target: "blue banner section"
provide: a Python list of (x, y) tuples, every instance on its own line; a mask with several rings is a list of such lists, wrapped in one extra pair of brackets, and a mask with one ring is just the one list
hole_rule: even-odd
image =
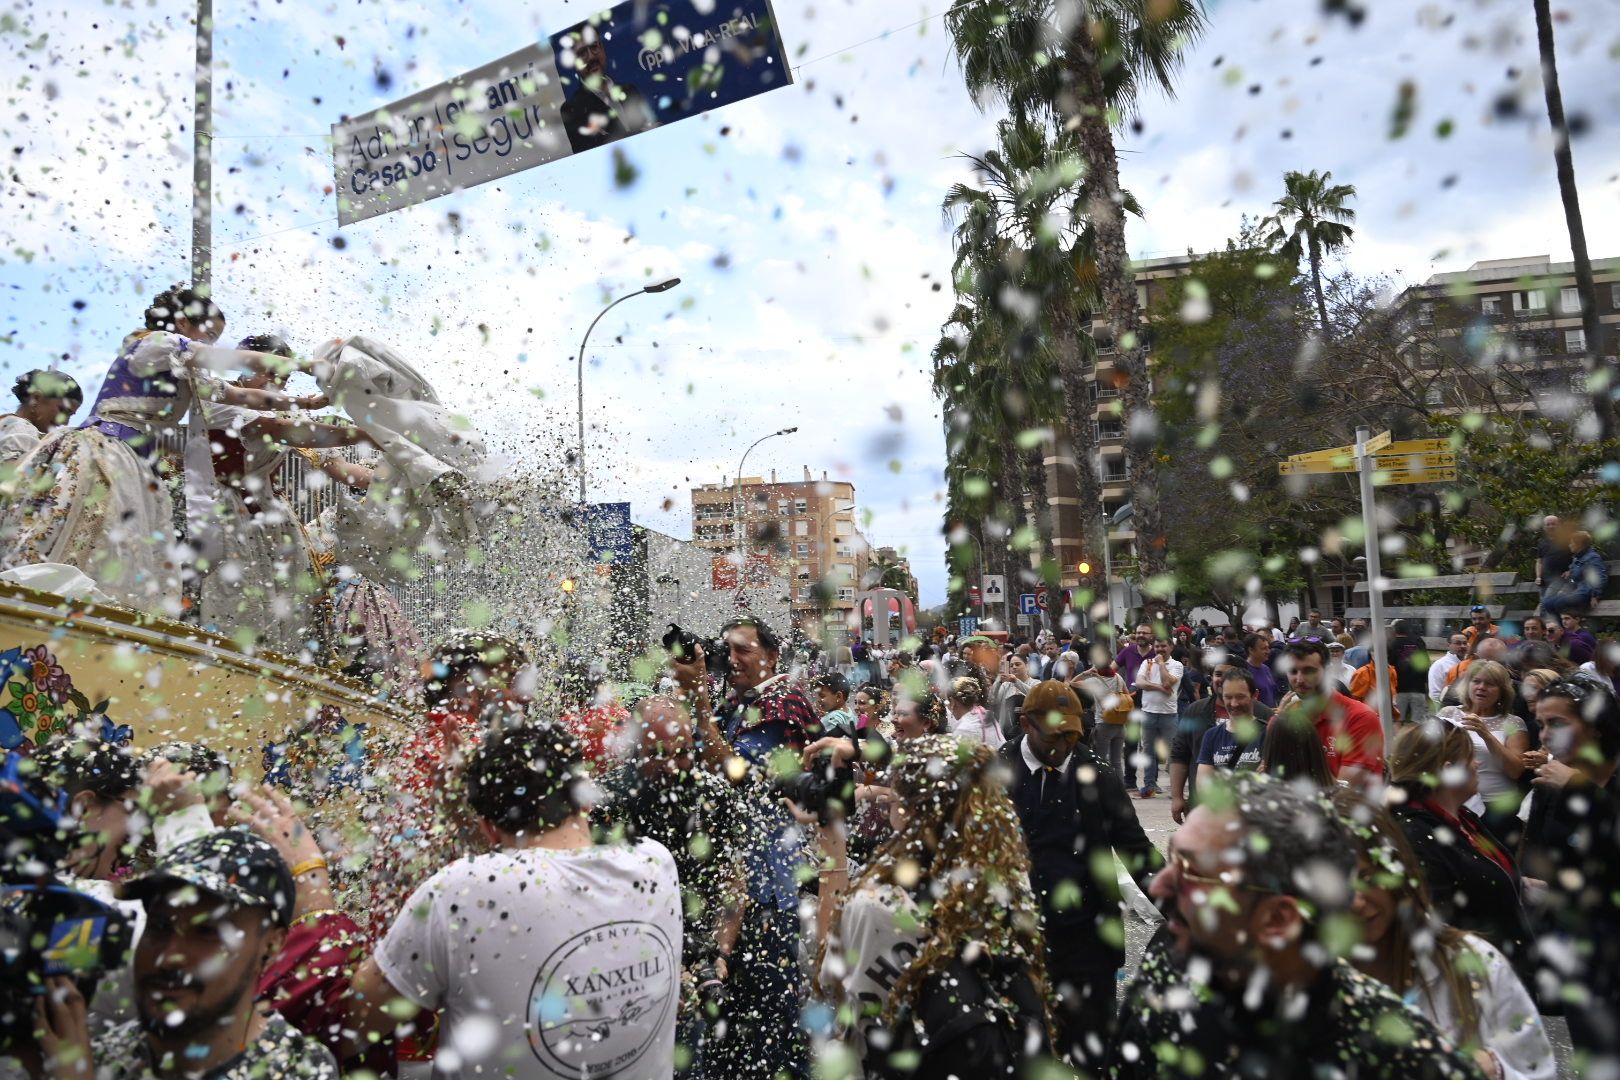
[(626, 0), (606, 12), (554, 34), (550, 39), (563, 92), (562, 122), (573, 153), (577, 153), (792, 83), (792, 76), (769, 0)]
[(978, 618), (973, 616), (963, 616), (959, 618), (959, 637), (966, 637), (971, 636), (977, 632), (979, 623)]
[(615, 564), (631, 562), (634, 554), (634, 541), (629, 502), (618, 503), (591, 504), (585, 509), (584, 520), (591, 557), (596, 563)]

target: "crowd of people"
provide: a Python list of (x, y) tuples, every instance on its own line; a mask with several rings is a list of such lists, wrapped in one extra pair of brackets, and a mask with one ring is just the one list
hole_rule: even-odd
[[(1334, 681), (1330, 649), (1307, 634), (1271, 657), (1247, 636), (1181, 661), (1172, 637), (1146, 625), (1117, 655), (1032, 645), (1029, 659), (982, 635), (897, 649), (878, 682), (797, 667), (769, 625), (741, 616), (705, 650), (677, 651), (652, 684), (595, 690), (596, 718), (537, 707), (534, 668), (519, 642), (466, 634), (435, 649), (420, 696), (421, 722), (378, 757), (359, 793), (258, 787), (206, 747), (121, 745), (87, 729), (7, 760), (0, 782), (8, 882), (92, 907), (124, 949), (34, 948), (0, 1014), (7, 1050), (34, 1076), (482, 1075), (666, 1077), (1018, 1076), (1039, 1061), (1059, 1074), (1176, 1077), (1234, 1070), (1249, 1075), (1554, 1077), (1557, 1071), (1542, 1015), (1562, 1013), (1589, 1076), (1617, 1068), (1620, 704), (1593, 673), (1557, 668), (1530, 692), (1480, 652), (1491, 632), (1480, 628), (1457, 708), (1403, 717), (1387, 747), (1376, 714)], [(1164, 747), (1177, 829), (1163, 855), (1141, 828), (1111, 726)], [(1128, 892), (1149, 895), (1165, 918), (1133, 973), (1124, 971)], [(1484, 817), (1510, 792), (1530, 792), (1510, 841)], [(328, 826), (321, 799), (340, 797), (359, 830)], [(1184, 703), (1178, 692), (1195, 663), (1209, 687)], [(1138, 698), (1157, 694), (1176, 706), (1167, 725)], [(1128, 755), (1147, 778), (1148, 747)]]

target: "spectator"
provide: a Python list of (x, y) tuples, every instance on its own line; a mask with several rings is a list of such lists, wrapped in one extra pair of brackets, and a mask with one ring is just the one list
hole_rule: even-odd
[(751, 798), (708, 770), (695, 768), (695, 744), (690, 717), (683, 706), (669, 698), (653, 697), (638, 704), (622, 743), (626, 763), (605, 784), (607, 800), (596, 812), (615, 840), (653, 840), (671, 852), (679, 879), (684, 917), (682, 944), (683, 987), (677, 1038), (677, 1059), (685, 1058), (684, 1072), (703, 1076), (703, 1052), (708, 1030), (722, 1017), (711, 1003), (728, 980), (733, 952), (740, 934), (747, 894), (743, 854), (757, 816)]
[(1280, 714), (1296, 707), (1310, 719), (1320, 738), (1330, 771), (1337, 781), (1362, 790), (1368, 790), (1382, 783), (1384, 762), (1384, 734), (1379, 716), (1362, 703), (1324, 685), (1327, 650), (1321, 643), (1299, 642), (1288, 646), (1290, 694), (1276, 711)]
[(1255, 715), (1255, 686), (1252, 678), (1245, 670), (1237, 669), (1227, 673), (1222, 691), (1225, 716), (1204, 734), (1197, 759), (1198, 781), (1207, 783), (1219, 772), (1229, 773), (1255, 769), (1261, 762), (1265, 723)]
[[(1376, 711), (1378, 707), (1377, 698), (1378, 690), (1374, 662), (1370, 661), (1354, 671), (1351, 677), (1347, 695), (1367, 705)], [(1387, 685), (1391, 694), (1390, 706), (1394, 709), (1393, 693), (1397, 683), (1397, 674), (1395, 665), (1389, 663), (1386, 667)], [(1401, 717), (1400, 712), (1394, 712), (1394, 718), (1398, 721)]]
[(1195, 703), (1208, 696), (1209, 678), (1204, 666), (1202, 649), (1193, 646), (1179, 645), (1172, 650), (1172, 658), (1183, 665), (1183, 676), (1178, 687), (1177, 704), (1178, 726), (1180, 717)]
[(1442, 708), (1438, 715), (1455, 723), (1468, 733), (1473, 749), (1479, 789), (1466, 805), (1510, 849), (1516, 846), (1519, 830), (1518, 813), (1522, 799), (1519, 782), (1527, 767), (1524, 756), (1530, 749), (1529, 734), (1523, 722), (1512, 712), (1517, 696), (1511, 675), (1505, 666), (1492, 661), (1475, 661), (1457, 684), (1461, 704)]
[(1373, 976), (1401, 996), (1463, 1052), (1471, 1054), (1484, 1076), (1518, 1080), (1554, 1080), (1558, 1073), (1554, 1052), (1532, 997), (1503, 955), (1483, 938), (1444, 925), (1432, 905), (1424, 880), (1423, 866), (1390, 812), (1342, 789), (1332, 796), (1336, 811), (1351, 833), (1358, 861), (1358, 884), (1351, 910), (1361, 923), (1364, 944), (1353, 952), (1353, 961), (1363, 973)]
[(1371, 660), (1370, 637), (1370, 628), (1366, 619), (1358, 618), (1352, 621), (1350, 629), (1351, 643), (1346, 646), (1345, 663), (1353, 670), (1362, 667)]
[(1404, 619), (1395, 621), (1391, 629), (1389, 661), (1394, 670), (1394, 678), (1392, 683), (1393, 705), (1401, 717), (1408, 721), (1420, 719), (1429, 712), (1428, 689), (1428, 674), (1431, 662), (1425, 641), (1416, 631), (1412, 623)]
[(1289, 636), (1291, 640), (1307, 639), (1314, 638), (1326, 643), (1332, 635), (1331, 629), (1322, 620), (1321, 612), (1314, 608), (1309, 610), (1306, 621), (1292, 628)]
[(1325, 643), (1328, 651), (1329, 662), (1324, 675), (1325, 684), (1340, 692), (1348, 693), (1354, 672), (1344, 661), (1345, 646), (1337, 641), (1330, 640)]
[(1092, 748), (1100, 763), (1108, 765), (1123, 782), (1126, 767), (1125, 758), (1126, 735), (1135, 703), (1122, 675), (1108, 658), (1106, 652), (1098, 649), (1096, 653), (1097, 665), (1076, 677), (1074, 687), (1089, 710), (1093, 725), (1091, 742)]
[(1580, 665), (1579, 670), (1588, 674), (1602, 682), (1614, 693), (1616, 686), (1616, 675), (1620, 670), (1620, 644), (1611, 639), (1606, 639), (1599, 643), (1592, 659)]
[(1557, 516), (1548, 515), (1543, 518), (1543, 533), (1537, 543), (1535, 566), (1535, 584), (1539, 587), (1542, 601), (1557, 590), (1558, 585), (1573, 561), (1574, 555), (1570, 548), (1569, 531)]
[(1141, 827), (1122, 782), (1083, 743), (1082, 704), (1073, 689), (1050, 680), (1037, 685), (1025, 699), (1020, 736), (1002, 747), (1001, 758), (1011, 771), (1010, 788), (1030, 854), (1032, 884), (1041, 904), (1046, 938), (1047, 974), (1059, 997), (1056, 1047), (1077, 1065), (1096, 1065), (1113, 1019), (1116, 994), (1116, 973), (1124, 962), (1122, 913), (1115, 857), (1143, 887), (1162, 860)]
[(1175, 736), (1180, 685), (1184, 671), (1182, 664), (1171, 656), (1172, 644), (1168, 638), (1162, 637), (1154, 642), (1154, 654), (1146, 659), (1138, 670), (1136, 683), (1143, 720), (1140, 747), (1143, 758), (1142, 784), (1137, 793), (1139, 798), (1146, 799), (1162, 793), (1157, 784), (1161, 757), (1167, 761), (1171, 742)]
[(440, 1012), (440, 1058), (453, 1054), (457, 1074), (533, 1078), (617, 1071), (652, 1076), (673, 1074), (682, 933), (681, 898), (674, 859), (662, 845), (644, 838), (628, 845), (595, 843), (581, 798), (585, 789), (583, 753), (576, 739), (562, 726), (542, 723), (494, 732), (473, 752), (465, 776), (466, 795), (496, 850), (450, 862), (416, 891), (373, 956), (361, 963), (354, 977), (348, 1023), (356, 1051), (369, 1039), (388, 1036), (418, 1009)]
[(1000, 727), (989, 715), (984, 702), (983, 690), (978, 680), (968, 677), (954, 679), (946, 702), (952, 718), (951, 734), (960, 739), (969, 739), (983, 742), (995, 750), (1006, 740)]
[(1354, 639), (1346, 632), (1345, 621), (1341, 618), (1335, 618), (1330, 621), (1330, 637), (1346, 648), (1354, 644)]
[(1478, 662), (1493, 662), (1506, 665), (1509, 657), (1508, 647), (1500, 638), (1488, 637), (1481, 642), (1473, 655), (1464, 659), (1451, 670), (1446, 677), (1448, 685), (1441, 699), (1442, 705), (1461, 704), (1461, 699), (1458, 695), (1459, 682), (1466, 674), (1472, 665)]
[(1560, 579), (1558, 587), (1550, 590), (1542, 601), (1542, 612), (1557, 616), (1567, 613), (1583, 615), (1596, 606), (1608, 584), (1608, 567), (1602, 555), (1594, 546), (1591, 534), (1583, 530), (1571, 532), (1569, 544), (1572, 560)]
[(1430, 894), (1445, 923), (1480, 935), (1505, 954), (1527, 984), (1534, 974), (1533, 938), (1522, 899), (1519, 869), (1512, 855), (1466, 805), (1478, 789), (1473, 746), (1467, 731), (1448, 720), (1436, 718), (1403, 727), (1396, 738), (1391, 759), (1392, 782), (1406, 797), (1393, 808), (1400, 825), (1425, 869)]
[(844, 675), (833, 672), (818, 677), (813, 683), (821, 733), (825, 736), (845, 738), (853, 742), (859, 738), (859, 723), (855, 714), (848, 709), (850, 685)]
[(1410, 1011), (1393, 991), (1339, 959), (1326, 937), (1350, 909), (1355, 858), (1346, 829), (1315, 798), (1258, 774), (1243, 774), (1233, 779), (1229, 797), (1200, 803), (1171, 838), (1169, 864), (1154, 878), (1150, 892), (1166, 911), (1167, 928), (1155, 938), (1128, 987), (1108, 1056), (1108, 1075), (1123, 1080), (1185, 1075), (1292, 1077), (1326, 1076), (1461, 1077), (1474, 1075), (1472, 1065), (1454, 1052), (1428, 1020)]
[(14, 467), (40, 442), (42, 437), (69, 420), (83, 402), (83, 391), (72, 378), (57, 370), (34, 369), (18, 377), (11, 389), (18, 402), (15, 411), (0, 417), (0, 465), (10, 464)]
[(1136, 674), (1141, 665), (1152, 652), (1153, 631), (1149, 624), (1144, 623), (1137, 626), (1132, 637), (1120, 650), (1114, 659), (1114, 665), (1122, 675), (1127, 689), (1134, 691)]
[(57, 1078), (79, 1075), (107, 1080), (133, 1080), (154, 1076), (205, 1076), (213, 1080), (253, 1080), (270, 1075), (305, 1080), (336, 1080), (338, 1073), (330, 1051), (292, 1029), (278, 1013), (259, 1009), (255, 992), (262, 971), (278, 953), (292, 919), (295, 887), (288, 867), (270, 844), (244, 830), (217, 830), (188, 841), (164, 856), (150, 871), (123, 884), (122, 898), (140, 903), (146, 919), (131, 964), (138, 1018), (91, 1038), (83, 996), (66, 976), (52, 976), (40, 1001), (41, 1051), (57, 1064), (46, 1071)]
[(930, 691), (915, 694), (902, 690), (894, 695), (895, 734), (897, 742), (901, 743), (927, 735), (945, 734), (947, 729), (947, 711), (944, 703)]
[(1547, 636), (1545, 620), (1538, 615), (1531, 614), (1525, 618), (1522, 625), (1522, 636), (1521, 645), (1537, 641), (1545, 641)]
[(1272, 646), (1271, 640), (1265, 634), (1251, 633), (1244, 637), (1242, 644), (1247, 669), (1254, 679), (1260, 702), (1275, 709), (1280, 697), (1276, 676), (1270, 665)]
[(1499, 638), (1499, 628), (1491, 620), (1488, 607), (1482, 604), (1475, 604), (1470, 609), (1470, 624), (1461, 631), (1467, 640), (1466, 658), (1476, 654), (1481, 643), (1489, 639)]
[[(1197, 781), (1197, 762), (1205, 732), (1228, 716), (1222, 695), (1225, 677), (1235, 669), (1247, 675), (1246, 668), (1230, 659), (1216, 663), (1211, 673), (1212, 693), (1183, 712), (1171, 750), (1169, 771), (1170, 777), (1171, 816), (1175, 823), (1181, 824), (1196, 795)], [(1255, 717), (1263, 723), (1271, 717), (1273, 711), (1257, 701), (1252, 706)]]
[(1578, 673), (1546, 687), (1537, 699), (1537, 713), (1549, 759), (1538, 767), (1522, 851), (1527, 872), (1548, 885), (1543, 927), (1552, 944), (1542, 952), (1552, 969), (1552, 983), (1564, 991), (1571, 1038), (1578, 1052), (1585, 1053), (1588, 1075), (1613, 1075), (1620, 1066), (1620, 1033), (1614, 1021), (1620, 1014), (1620, 853), (1620, 705), (1604, 685)]
[(1330, 770), (1320, 737), (1313, 726), (1298, 714), (1287, 717), (1274, 717), (1266, 723), (1259, 767), (1257, 771), (1307, 790), (1332, 791), (1336, 783)]
[[(1022, 658), (1014, 656), (1006, 658), (991, 690), (989, 709), (993, 718), (1005, 737), (1011, 737), (1016, 729), (1016, 710), (1013, 706), (1013, 698), (1028, 694), (1035, 682)], [(1052, 666), (1057, 666), (1054, 659)]]
[(1592, 632), (1585, 627), (1583, 614), (1575, 612), (1566, 612), (1560, 617), (1561, 635), (1559, 643), (1572, 664), (1578, 665), (1593, 660), (1596, 648), (1596, 639)]
[[(1015, 812), (994, 771), (996, 759), (988, 748), (930, 735), (908, 743), (890, 772), (897, 799), (893, 833), (851, 883), (843, 833), (836, 822), (818, 828), (822, 855), (816, 925), (821, 955), (818, 982), (846, 1006), (853, 1053), (828, 1064), (854, 1075), (883, 1076), (918, 1047), (907, 1020), (916, 1020), (947, 1045), (926, 1047), (910, 1065), (919, 1075), (1012, 1076), (1023, 1059), (1046, 1049), (1045, 967), (1028, 852), (1018, 838)], [(936, 1022), (942, 1014), (965, 1036), (946, 1040)], [(999, 1013), (983, 1007), (986, 1001), (1001, 1002)], [(1004, 1037), (985, 1037), (994, 1028)]]

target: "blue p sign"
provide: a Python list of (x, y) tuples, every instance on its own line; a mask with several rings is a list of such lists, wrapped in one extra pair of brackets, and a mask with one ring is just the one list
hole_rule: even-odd
[(1019, 613), (1029, 615), (1036, 614), (1039, 610), (1037, 599), (1037, 595), (1033, 593), (1022, 593), (1019, 598)]

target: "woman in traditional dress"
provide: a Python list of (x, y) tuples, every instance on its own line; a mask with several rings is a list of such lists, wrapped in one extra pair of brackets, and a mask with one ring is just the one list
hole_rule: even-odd
[(18, 462), (37, 446), (43, 436), (57, 426), (66, 422), (83, 402), (83, 393), (74, 379), (56, 371), (37, 369), (20, 376), (12, 389), (19, 403), (15, 412), (0, 417), (0, 464)]
[[(358, 428), (260, 412), (206, 401), (204, 407), (217, 487), (207, 527), (198, 531), (209, 540), (208, 571), (202, 582), (200, 601), (203, 626), (228, 635), (251, 629), (257, 644), (295, 658), (306, 651), (325, 662), (326, 621), (314, 601), (321, 589), (301, 520), (275, 484), (289, 448), (335, 448), (369, 441)], [(246, 338), (237, 346), (240, 350), (292, 359), (292, 350), (274, 334)], [(282, 389), (285, 374), (256, 372), (237, 379), (233, 385), (255, 389)]]
[(154, 465), (161, 438), (178, 430), (198, 399), (268, 411), (323, 408), (325, 397), (295, 398), (279, 391), (234, 386), (223, 382), (213, 370), (232, 366), (273, 372), (299, 366), (284, 358), (212, 347), (224, 329), (225, 316), (207, 297), (189, 288), (176, 288), (159, 295), (146, 311), (146, 329), (129, 335), (108, 372), (90, 417), (83, 426), (49, 434), (21, 463), (18, 496), (0, 510), (0, 568), (43, 563), (67, 564), (92, 577), (104, 593), (120, 603), (176, 617), (181, 609), (181, 559), (175, 549), (173, 498)]

